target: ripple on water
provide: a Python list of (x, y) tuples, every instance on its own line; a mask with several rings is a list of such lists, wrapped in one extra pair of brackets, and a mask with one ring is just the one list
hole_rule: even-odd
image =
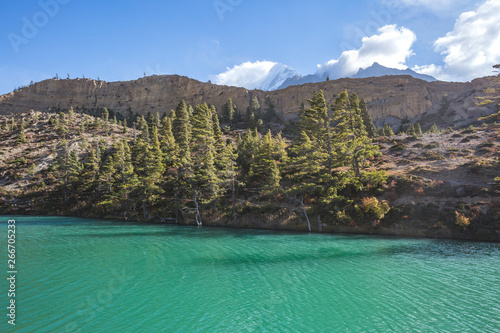
[[(153, 331), (157, 332), (234, 331), (293, 331), (302, 332), (325, 331), (366, 332), (415, 331), (461, 331), (498, 332), (500, 325), (500, 244), (353, 236), (315, 235), (259, 231), (126, 224), (104, 221), (58, 218), (19, 218), (18, 223), (19, 293), (19, 332), (45, 331), (120, 332)], [(2, 237), (0, 247), (6, 245)]]

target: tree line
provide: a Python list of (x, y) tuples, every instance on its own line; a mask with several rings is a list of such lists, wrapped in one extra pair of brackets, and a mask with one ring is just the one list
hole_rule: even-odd
[[(49, 173), (58, 192), (68, 199), (80, 193), (90, 193), (91, 197), (78, 204), (93, 209), (101, 215), (132, 215), (145, 220), (169, 217), (177, 220), (192, 219), (201, 226), (204, 214), (216, 212), (235, 219), (247, 203), (258, 202), (279, 206), (281, 200), (302, 208), (309, 224), (308, 213), (329, 214), (340, 220), (348, 220), (348, 212), (353, 210), (355, 201), (378, 192), (387, 179), (384, 171), (377, 171), (374, 165), (380, 154), (378, 145), (372, 144), (372, 138), (378, 134), (369, 115), (365, 102), (354, 93), (341, 92), (332, 105), (327, 105), (323, 91), (312, 93), (307, 108), (301, 107), (299, 121), (292, 139), (283, 138), (282, 133), (261, 132), (256, 116), (271, 119), (278, 116), (272, 102), (266, 100), (266, 112), (261, 114), (258, 100), (253, 100), (252, 105), (247, 111), (249, 127), (246, 131), (223, 133), (216, 108), (205, 103), (192, 107), (182, 101), (168, 115), (137, 118), (134, 124), (136, 131), (131, 139), (114, 139), (110, 148), (103, 139), (88, 145), (85, 153), (77, 154), (64, 139)], [(110, 122), (108, 110), (104, 110), (100, 119), (86, 116), (79, 129), (80, 133), (90, 127), (108, 128)], [(74, 110), (51, 116), (49, 122), (61, 136), (67, 135), (68, 118)], [(229, 98), (221, 113), (224, 122), (234, 121), (234, 106)], [(123, 132), (128, 132), (128, 126), (122, 120)]]

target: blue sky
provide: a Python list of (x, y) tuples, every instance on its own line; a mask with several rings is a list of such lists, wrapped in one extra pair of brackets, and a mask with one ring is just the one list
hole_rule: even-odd
[[(305, 1), (221, 0), (164, 1), (154, 0), (132, 1), (57, 0), (23, 1), (4, 0), (0, 15), (0, 94), (10, 92), (16, 87), (56, 76), (85, 77), (110, 81), (127, 80), (153, 74), (176, 74), (185, 75), (202, 81), (217, 80), (217, 75), (246, 62), (269, 61), (285, 64), (305, 75), (318, 71), (317, 65), (345, 61), (355, 66), (369, 60), (355, 62), (351, 54), (342, 52), (363, 48), (362, 37), (371, 38), (364, 48), (364, 53), (369, 59), (388, 46), (379, 41), (385, 36), (392, 40), (398, 59), (388, 59), (401, 67), (407, 66), (443, 79), (460, 80), (491, 74), (491, 65), (500, 62), (500, 53), (493, 45), (497, 42), (500, 26), (486, 17), (500, 7), (500, 0), (475, 1), (467, 0), (368, 0), (354, 1), (311, 0)], [(472, 32), (488, 36), (484, 31), (496, 34), (471, 46)], [(459, 59), (454, 53), (461, 44), (461, 53), (470, 53)], [(459, 73), (464, 63), (476, 66)]]

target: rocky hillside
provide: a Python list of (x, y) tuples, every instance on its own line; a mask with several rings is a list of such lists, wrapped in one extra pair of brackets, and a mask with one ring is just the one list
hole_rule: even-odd
[[(334, 214), (323, 214), (320, 218), (309, 197), (305, 202), (313, 222), (312, 231), (339, 232), (500, 241), (500, 178), (498, 173), (500, 152), (500, 124), (490, 124), (459, 130), (446, 130), (439, 133), (428, 133), (420, 136), (398, 135), (376, 138), (373, 142), (381, 148), (382, 156), (374, 161), (370, 169), (386, 170), (389, 177), (383, 186), (375, 191), (377, 198), (368, 195), (372, 189), (366, 187), (363, 200), (353, 195), (356, 206)], [(148, 221), (178, 221), (168, 200), (173, 189), (165, 188), (165, 200), (150, 220), (144, 218), (141, 209), (132, 208), (126, 196), (121, 196), (115, 207), (124, 207), (121, 213), (105, 211), (105, 187), (100, 186), (92, 190), (86, 189), (92, 181), (85, 181), (68, 186), (57, 166), (64, 154), (64, 137), (68, 148), (79, 160), (82, 177), (88, 177), (89, 151), (98, 146), (101, 156), (99, 182), (106, 182), (107, 163), (116, 143), (125, 140), (132, 145), (139, 132), (110, 122), (108, 129), (94, 117), (76, 113), (55, 115), (51, 113), (33, 112), (10, 116), (0, 116), (0, 210), (5, 214), (65, 215)], [(308, 231), (302, 207), (297, 202), (285, 198), (282, 194), (272, 198), (256, 194), (255, 188), (242, 190), (236, 194), (237, 220), (231, 217), (230, 193), (222, 198), (221, 210), (202, 209), (203, 225), (296, 230)], [(192, 201), (186, 196), (184, 217), (179, 223), (194, 224)], [(379, 202), (385, 203), (391, 209), (374, 217), (361, 210), (379, 207)], [(20, 124), (23, 124), (25, 139), (20, 141)], [(65, 119), (66, 131), (61, 131), (62, 126), (55, 124)], [(289, 178), (283, 175), (282, 184), (286, 185)], [(13, 130), (11, 123), (17, 124)]]
[(268, 94), (275, 104), (277, 110), (283, 114), (287, 120), (295, 120), (301, 103), (311, 96), (313, 91), (323, 90), (328, 103), (331, 103), (340, 92), (346, 89), (365, 98), (371, 115), (378, 125), (388, 123), (396, 127), (405, 118), (427, 122), (436, 122), (440, 125), (465, 125), (481, 116), (493, 113), (492, 107), (477, 105), (477, 97), (483, 96), (486, 89), (500, 86), (499, 82), (490, 77), (477, 79), (466, 83), (438, 82), (428, 82), (408, 76), (391, 76), (357, 79), (342, 79), (289, 87), (285, 89), (269, 92), (233, 87), (214, 85), (175, 75), (171, 76), (159, 76), (155, 75), (132, 81), (116, 82), (107, 82), (88, 79), (54, 79), (46, 80), (4, 95), (0, 96), (0, 114), (16, 114), (32, 110), (41, 111), (53, 110), (57, 108), (66, 109), (70, 107), (91, 110), (106, 108), (126, 115), (128, 111), (143, 114), (150, 112), (169, 112), (182, 99), (193, 105), (205, 102), (215, 105), (219, 109), (230, 97), (241, 112), (245, 112), (253, 97), (257, 97), (262, 103)]

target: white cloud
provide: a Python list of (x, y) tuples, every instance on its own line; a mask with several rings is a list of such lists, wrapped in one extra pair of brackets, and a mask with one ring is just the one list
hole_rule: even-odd
[(443, 71), (453, 79), (461, 81), (492, 74), (492, 65), (500, 63), (500, 21), (497, 16), (500, 11), (500, 0), (488, 0), (474, 11), (462, 13), (456, 22), (453, 30), (435, 41), (434, 45), (436, 50), (444, 55), (444, 61), (445, 65)]
[(269, 61), (261, 61), (251, 62), (247, 61), (240, 65), (237, 65), (232, 68), (227, 68), (227, 71), (215, 76), (214, 80), (216, 84), (232, 86), (242, 86), (248, 89), (252, 89), (256, 88), (263, 78), (267, 76), (271, 70), (277, 63)]
[(442, 66), (434, 65), (436, 64), (433, 64), (429, 65), (424, 65), (422, 66), (416, 65), (411, 69), (414, 71), (421, 74), (429, 75), (439, 80), (444, 81), (450, 81), (454, 79), (451, 76), (445, 72)]
[(406, 60), (413, 54), (411, 47), (416, 40), (416, 35), (410, 30), (403, 27), (399, 28), (395, 25), (386, 25), (378, 30), (379, 34), (369, 37), (362, 38), (362, 45), (360, 49), (347, 51), (343, 52), (338, 59), (330, 61), (323, 65), (318, 65), (318, 69), (317, 74), (323, 74), (327, 73), (332, 78), (348, 77), (357, 73), (360, 68), (365, 68), (370, 66), (375, 62), (387, 67), (401, 69), (406, 69)]

